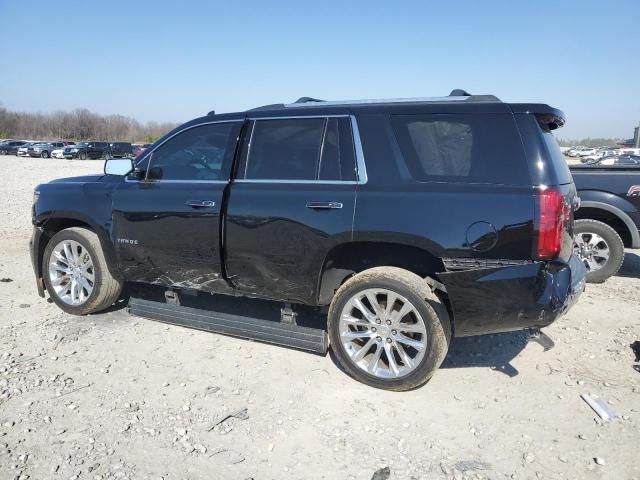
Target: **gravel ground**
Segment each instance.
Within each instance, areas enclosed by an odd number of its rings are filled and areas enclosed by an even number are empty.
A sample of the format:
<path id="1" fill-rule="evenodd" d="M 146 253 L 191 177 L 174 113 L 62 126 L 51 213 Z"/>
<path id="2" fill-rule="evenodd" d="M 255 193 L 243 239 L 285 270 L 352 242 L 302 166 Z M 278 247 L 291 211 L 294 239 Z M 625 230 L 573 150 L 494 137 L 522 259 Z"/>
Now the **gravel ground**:
<path id="1" fill-rule="evenodd" d="M 130 316 L 122 309 L 87 317 L 68 316 L 36 294 L 28 252 L 32 187 L 53 178 L 102 171 L 102 162 L 0 157 L 0 233 L 0 478 L 5 479 L 372 479 L 640 479 L 640 373 L 633 369 L 634 356 L 628 344 L 640 339 L 640 251 L 629 251 L 621 273 L 602 285 L 592 285 L 568 315 L 545 330 L 557 346 L 546 353 L 538 343 L 528 343 L 521 332 L 455 340 L 444 366 L 426 386 L 410 393 L 392 393 L 370 389 L 350 379 L 327 357 L 167 325 Z M 621 418 L 603 423 L 579 396 L 591 392 L 606 400 Z"/>

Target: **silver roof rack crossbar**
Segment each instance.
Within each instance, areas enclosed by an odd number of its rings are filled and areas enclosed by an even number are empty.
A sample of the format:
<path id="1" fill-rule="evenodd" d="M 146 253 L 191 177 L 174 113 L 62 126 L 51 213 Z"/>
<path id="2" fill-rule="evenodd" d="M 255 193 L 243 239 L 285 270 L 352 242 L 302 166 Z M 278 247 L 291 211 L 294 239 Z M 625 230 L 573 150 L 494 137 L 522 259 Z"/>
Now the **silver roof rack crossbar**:
<path id="1" fill-rule="evenodd" d="M 292 103 L 286 104 L 283 106 L 290 108 L 326 106 L 355 105 L 378 104 L 407 103 L 444 102 L 474 101 L 501 102 L 498 98 L 492 95 L 472 95 L 461 89 L 453 89 L 449 96 L 437 97 L 401 98 L 389 99 L 376 99 L 354 100 L 332 101 L 324 101 L 309 97 L 303 97 Z"/>

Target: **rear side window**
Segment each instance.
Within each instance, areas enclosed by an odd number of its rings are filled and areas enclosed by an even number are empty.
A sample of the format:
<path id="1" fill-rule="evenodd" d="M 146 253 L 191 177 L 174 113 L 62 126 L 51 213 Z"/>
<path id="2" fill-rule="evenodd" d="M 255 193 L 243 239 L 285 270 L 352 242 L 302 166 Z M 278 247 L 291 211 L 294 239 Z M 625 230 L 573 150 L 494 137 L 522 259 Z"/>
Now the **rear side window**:
<path id="1" fill-rule="evenodd" d="M 431 114 L 429 115 L 400 115 L 392 116 L 393 127 L 401 150 L 413 179 L 420 181 L 507 184 L 516 185 L 528 185 L 530 181 L 521 140 L 514 120 L 511 115 L 497 114 Z"/>
<path id="2" fill-rule="evenodd" d="M 547 153 L 547 157 L 553 165 L 554 170 L 559 184 L 565 184 L 572 183 L 573 180 L 566 160 L 560 149 L 556 139 L 549 129 L 544 124 L 538 124 L 540 129 Z"/>
<path id="3" fill-rule="evenodd" d="M 354 146 L 348 117 L 336 118 L 305 118 L 274 120 L 255 120 L 243 146 L 239 171 L 239 177 L 251 180 L 351 181 L 356 179 Z"/>

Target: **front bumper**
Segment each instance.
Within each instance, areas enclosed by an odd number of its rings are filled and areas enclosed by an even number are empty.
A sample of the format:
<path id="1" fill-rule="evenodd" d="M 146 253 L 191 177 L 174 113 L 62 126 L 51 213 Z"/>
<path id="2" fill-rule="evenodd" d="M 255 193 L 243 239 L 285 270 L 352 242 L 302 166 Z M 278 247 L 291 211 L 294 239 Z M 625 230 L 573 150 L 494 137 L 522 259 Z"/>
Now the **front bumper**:
<path id="1" fill-rule="evenodd" d="M 44 284 L 42 274 L 42 263 L 40 257 L 41 243 L 43 235 L 43 230 L 36 226 L 34 226 L 31 238 L 29 243 L 31 263 L 35 273 L 37 290 L 40 297 L 44 297 Z"/>
<path id="2" fill-rule="evenodd" d="M 583 263 L 573 254 L 569 261 L 535 262 L 511 266 L 446 272 L 438 276 L 446 287 L 454 316 L 454 335 L 459 336 L 467 336 L 543 327 L 547 326 L 564 314 L 575 304 L 585 288 L 586 270 Z"/>

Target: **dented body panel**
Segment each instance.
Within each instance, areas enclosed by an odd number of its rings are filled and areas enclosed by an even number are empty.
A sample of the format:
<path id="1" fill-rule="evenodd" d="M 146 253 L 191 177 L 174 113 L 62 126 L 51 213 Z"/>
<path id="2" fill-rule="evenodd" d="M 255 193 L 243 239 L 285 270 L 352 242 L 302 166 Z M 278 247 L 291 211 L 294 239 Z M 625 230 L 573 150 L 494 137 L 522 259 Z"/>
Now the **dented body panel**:
<path id="1" fill-rule="evenodd" d="M 445 286 L 453 314 L 454 334 L 468 335 L 546 326 L 567 310 L 584 289 L 584 267 L 571 256 L 571 223 L 563 233 L 563 247 L 557 258 L 547 262 L 533 260 L 537 234 L 537 191 L 551 186 L 559 190 L 570 206 L 576 194 L 571 177 L 548 161 L 548 139 L 540 138 L 541 128 L 535 116 L 500 102 L 452 103 L 308 107 L 303 110 L 282 108 L 198 118 L 165 135 L 138 159 L 137 169 L 142 175 L 100 175 L 65 179 L 38 186 L 39 196 L 33 211 L 32 259 L 40 294 L 44 294 L 42 283 L 42 259 L 45 246 L 55 232 L 70 226 L 84 226 L 97 232 L 111 272 L 119 279 L 156 285 L 319 306 L 328 305 L 339 286 L 352 275 L 368 268 L 387 265 L 405 268 L 423 277 L 436 278 Z M 486 115 L 513 133 L 506 158 L 521 167 L 512 181 L 442 181 L 419 179 L 410 172 L 389 109 L 405 119 L 415 114 L 438 122 L 441 115 Z M 355 181 L 321 181 L 319 172 L 312 181 L 249 179 L 241 168 L 243 153 L 251 148 L 251 122 L 287 118 L 297 115 L 309 118 L 330 117 L 348 118 L 352 129 L 348 142 L 356 158 Z M 216 123 L 233 123 L 218 180 L 163 180 L 148 178 L 156 149 L 186 130 Z M 561 114 L 554 110 L 546 112 L 554 118 Z M 528 138 L 521 143 L 518 131 Z M 547 106 L 530 106 L 546 111 Z"/>
<path id="2" fill-rule="evenodd" d="M 567 311 L 575 302 L 585 287 L 585 266 L 573 255 L 568 262 L 560 261 L 546 263 L 538 262 L 494 268 L 479 268 L 441 273 L 437 276 L 446 288 L 456 321 L 454 327 L 456 336 L 466 336 L 542 327 L 547 326 Z"/>

